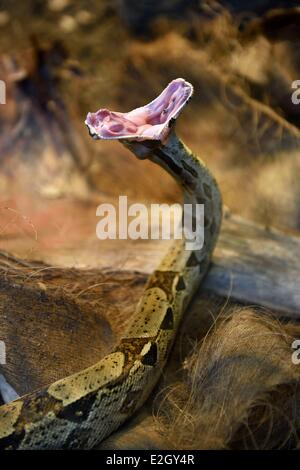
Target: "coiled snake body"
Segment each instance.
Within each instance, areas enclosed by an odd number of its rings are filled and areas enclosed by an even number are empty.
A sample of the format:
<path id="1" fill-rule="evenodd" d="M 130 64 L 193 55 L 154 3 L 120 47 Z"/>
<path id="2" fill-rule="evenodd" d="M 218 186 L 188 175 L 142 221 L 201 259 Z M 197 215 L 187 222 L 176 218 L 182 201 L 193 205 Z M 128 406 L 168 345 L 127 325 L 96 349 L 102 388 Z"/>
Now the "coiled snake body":
<path id="1" fill-rule="evenodd" d="M 168 171 L 183 188 L 185 202 L 192 204 L 204 204 L 204 243 L 201 249 L 191 251 L 186 249 L 185 240 L 176 240 L 148 282 L 129 330 L 115 350 L 93 366 L 54 383 L 49 386 L 0 407 L 0 449 L 40 449 L 91 448 L 115 430 L 139 408 L 150 394 L 160 375 L 165 364 L 183 313 L 207 270 L 218 235 L 221 222 L 222 206 L 220 193 L 217 184 L 207 168 L 177 137 L 173 129 L 173 123 L 192 92 L 192 86 L 181 78 L 173 81 L 159 97 L 144 108 L 139 108 L 125 115 L 104 110 L 89 115 L 86 122 L 93 137 L 119 139 L 139 158 L 148 158 Z"/>

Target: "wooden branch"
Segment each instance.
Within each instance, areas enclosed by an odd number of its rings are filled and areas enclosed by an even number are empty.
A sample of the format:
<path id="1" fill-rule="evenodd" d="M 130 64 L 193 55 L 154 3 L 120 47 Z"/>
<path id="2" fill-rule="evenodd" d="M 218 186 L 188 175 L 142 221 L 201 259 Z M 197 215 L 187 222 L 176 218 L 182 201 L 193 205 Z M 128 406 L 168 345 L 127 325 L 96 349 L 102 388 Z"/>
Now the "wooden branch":
<path id="1" fill-rule="evenodd" d="M 274 229 L 269 229 L 238 217 L 231 217 L 224 220 L 221 236 L 214 256 L 212 266 L 202 288 L 222 296 L 229 296 L 233 299 L 244 303 L 261 305 L 279 313 L 300 318 L 300 237 L 288 235 Z"/>
<path id="2" fill-rule="evenodd" d="M 296 318 L 300 318 L 300 237 L 264 227 L 236 216 L 227 215 L 224 219 L 218 244 L 214 254 L 211 268 L 199 291 L 199 298 L 203 292 L 208 292 L 247 304 L 258 305 L 268 308 L 278 314 Z M 128 270 L 135 270 L 148 275 L 154 270 L 166 249 L 166 241 L 155 242 L 151 241 L 143 244 L 127 244 L 126 254 L 127 260 L 123 267 Z M 114 254 L 107 251 L 101 261 L 114 260 Z"/>

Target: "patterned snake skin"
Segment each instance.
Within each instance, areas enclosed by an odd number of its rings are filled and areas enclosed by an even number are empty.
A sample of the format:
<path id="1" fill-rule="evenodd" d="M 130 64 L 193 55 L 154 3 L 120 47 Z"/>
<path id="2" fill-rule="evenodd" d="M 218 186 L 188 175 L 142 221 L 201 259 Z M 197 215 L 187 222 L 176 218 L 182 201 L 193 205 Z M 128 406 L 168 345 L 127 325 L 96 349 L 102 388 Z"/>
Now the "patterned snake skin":
<path id="1" fill-rule="evenodd" d="M 192 94 L 193 87 L 183 79 L 177 79 L 170 83 L 160 96 L 144 107 L 125 114 L 101 110 L 94 114 L 89 113 L 86 123 L 93 138 L 118 139 L 140 159 L 148 158 L 162 167 L 173 176 L 183 189 L 184 201 L 193 204 L 204 204 L 204 243 L 202 249 L 191 251 L 186 249 L 185 240 L 176 240 L 156 270 L 149 279 L 143 295 L 139 302 L 131 327 L 116 349 L 93 366 L 53 383 L 49 386 L 15 400 L 0 407 L 0 449 L 51 449 L 92 448 L 113 432 L 144 403 L 160 376 L 173 343 L 182 315 L 207 271 L 220 228 L 222 213 L 222 203 L 218 186 L 207 168 L 177 137 L 174 131 L 174 123 L 181 110 Z"/>

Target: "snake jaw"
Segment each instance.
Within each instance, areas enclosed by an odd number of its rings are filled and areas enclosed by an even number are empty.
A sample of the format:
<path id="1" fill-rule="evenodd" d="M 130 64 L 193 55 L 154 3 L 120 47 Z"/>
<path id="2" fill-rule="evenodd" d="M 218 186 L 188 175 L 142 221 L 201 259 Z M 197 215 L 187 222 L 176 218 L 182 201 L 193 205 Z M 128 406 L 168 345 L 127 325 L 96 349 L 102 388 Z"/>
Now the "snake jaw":
<path id="1" fill-rule="evenodd" d="M 114 112 L 107 109 L 101 109 L 94 113 L 88 113 L 85 123 L 87 126 L 90 134 L 94 139 L 115 140 L 119 140 L 123 143 L 129 142 L 158 141 L 160 144 L 166 141 L 180 113 L 191 97 L 193 92 L 193 86 L 182 78 L 178 78 L 170 82 L 160 95 L 145 106 L 137 108 L 127 113 Z"/>
<path id="2" fill-rule="evenodd" d="M 162 140 L 148 140 L 140 141 L 142 140 L 120 139 L 119 142 L 121 143 L 129 150 L 140 160 L 150 159 L 155 151 L 167 143 L 170 138 L 171 134 L 171 128 L 170 131 L 166 137 Z"/>

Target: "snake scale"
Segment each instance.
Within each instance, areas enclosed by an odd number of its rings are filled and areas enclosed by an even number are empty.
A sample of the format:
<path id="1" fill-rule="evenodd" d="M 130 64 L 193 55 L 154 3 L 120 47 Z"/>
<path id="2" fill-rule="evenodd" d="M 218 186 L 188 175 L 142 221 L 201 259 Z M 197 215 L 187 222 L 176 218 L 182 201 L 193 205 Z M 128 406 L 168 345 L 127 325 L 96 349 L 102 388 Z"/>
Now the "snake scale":
<path id="1" fill-rule="evenodd" d="M 140 159 L 146 158 L 159 165 L 174 177 L 183 190 L 184 201 L 193 204 L 204 204 L 204 243 L 201 249 L 187 250 L 184 239 L 175 240 L 164 258 L 149 279 L 142 297 L 138 304 L 131 326 L 115 350 L 93 366 L 53 383 L 49 386 L 15 400 L 0 407 L 0 449 L 57 449 L 92 448 L 113 432 L 143 404 L 159 379 L 175 337 L 182 315 L 207 271 L 220 228 L 222 216 L 222 202 L 217 183 L 204 163 L 191 152 L 177 137 L 174 130 L 174 122 L 193 92 L 192 86 L 182 78 L 170 83 L 158 98 L 146 106 L 125 114 L 101 110 L 94 114 L 89 113 L 86 122 L 93 138 L 118 139 Z"/>

